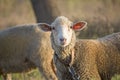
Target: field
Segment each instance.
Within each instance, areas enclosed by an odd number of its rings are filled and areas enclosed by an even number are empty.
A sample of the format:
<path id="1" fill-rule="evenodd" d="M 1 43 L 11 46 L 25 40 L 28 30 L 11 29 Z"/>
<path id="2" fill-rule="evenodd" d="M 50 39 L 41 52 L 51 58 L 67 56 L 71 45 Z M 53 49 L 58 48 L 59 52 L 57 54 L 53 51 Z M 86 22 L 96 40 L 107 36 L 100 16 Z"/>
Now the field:
<path id="1" fill-rule="evenodd" d="M 114 32 L 120 32 L 120 9 L 120 0 L 91 0 L 91 2 L 88 0 L 67 0 L 63 2 L 63 0 L 56 0 L 58 1 L 57 4 L 59 8 L 60 12 L 61 10 L 61 15 L 63 15 L 69 18 L 75 22 L 79 20 L 85 20 L 89 23 L 88 24 L 87 28 L 80 32 L 77 32 L 78 39 L 79 38 L 96 38 L 101 37 Z M 24 24 L 35 23 L 36 22 L 36 18 L 35 18 L 33 10 L 31 5 L 30 0 L 0 0 L 0 30 L 7 29 L 5 28 L 12 27 L 18 25 Z M 12 74 L 12 79 L 15 80 L 44 80 L 44 79 L 41 75 L 37 69 L 35 70 L 33 70 L 27 73 L 18 73 Z M 116 75 L 111 79 L 114 80 L 120 80 L 120 76 Z M 1 76 L 0 75 L 0 80 L 2 80 Z M 68 14 L 69 12 L 69 16 Z"/>

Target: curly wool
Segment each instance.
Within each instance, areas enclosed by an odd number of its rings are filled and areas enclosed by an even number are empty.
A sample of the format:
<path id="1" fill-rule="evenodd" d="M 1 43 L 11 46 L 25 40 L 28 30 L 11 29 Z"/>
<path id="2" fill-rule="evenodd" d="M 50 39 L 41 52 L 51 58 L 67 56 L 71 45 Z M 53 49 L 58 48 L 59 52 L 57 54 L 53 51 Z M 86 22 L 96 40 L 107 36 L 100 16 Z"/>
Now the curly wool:
<path id="1" fill-rule="evenodd" d="M 79 74 L 80 78 L 80 80 L 89 80 L 93 79 L 98 80 L 111 80 L 112 76 L 114 76 L 114 74 L 120 74 L 120 43 L 120 32 L 119 32 L 117 33 L 116 33 L 109 35 L 105 37 L 94 40 L 86 39 L 81 39 L 77 41 L 74 48 L 75 50 L 75 57 L 74 61 L 73 66 L 77 74 Z M 59 60 L 55 59 L 57 61 L 55 61 L 57 69 L 57 75 L 59 79 L 60 80 L 73 80 L 66 66 L 63 65 Z M 56 46 L 54 46 L 55 51 L 57 51 Z M 60 55 L 61 53 L 61 51 L 58 51 Z"/>

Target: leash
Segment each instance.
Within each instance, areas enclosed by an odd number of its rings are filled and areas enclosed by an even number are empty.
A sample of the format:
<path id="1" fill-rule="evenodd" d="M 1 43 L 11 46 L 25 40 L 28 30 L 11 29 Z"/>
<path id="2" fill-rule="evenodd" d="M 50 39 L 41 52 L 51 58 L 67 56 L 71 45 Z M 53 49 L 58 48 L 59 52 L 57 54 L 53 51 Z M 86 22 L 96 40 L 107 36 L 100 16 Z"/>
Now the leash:
<path id="1" fill-rule="evenodd" d="M 77 74 L 72 66 L 70 67 L 69 65 L 68 69 L 70 73 L 72 76 L 73 80 L 79 80 L 80 78 L 81 77 Z"/>
<path id="2" fill-rule="evenodd" d="M 71 56 L 71 60 L 69 64 L 67 65 L 69 73 L 70 73 L 73 79 L 74 80 L 79 80 L 80 78 L 81 77 L 77 74 L 72 65 L 74 60 L 74 50 L 72 50 Z M 56 58 L 62 63 L 66 66 L 66 63 L 65 65 L 63 61 L 59 59 L 58 55 L 55 53 Z"/>
<path id="3" fill-rule="evenodd" d="M 73 49 L 71 52 L 71 61 L 68 66 L 68 69 L 70 73 L 72 76 L 73 80 L 79 80 L 80 78 L 80 77 L 75 71 L 72 65 L 74 60 L 75 55 L 73 54 L 75 54 Z"/>

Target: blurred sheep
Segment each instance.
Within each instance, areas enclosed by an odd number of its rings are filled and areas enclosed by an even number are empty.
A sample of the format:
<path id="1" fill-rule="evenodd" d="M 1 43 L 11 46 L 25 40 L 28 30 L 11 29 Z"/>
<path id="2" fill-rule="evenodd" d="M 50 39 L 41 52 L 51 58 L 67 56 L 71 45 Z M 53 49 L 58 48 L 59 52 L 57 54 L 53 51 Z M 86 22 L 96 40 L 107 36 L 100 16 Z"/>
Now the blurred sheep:
<path id="1" fill-rule="evenodd" d="M 32 24 L 28 25 L 24 25 L 18 26 L 4 30 L 1 30 L 0 33 L 0 73 L 2 76 L 3 74 L 4 80 L 11 80 L 8 76 L 7 78 L 7 74 L 12 73 L 17 73 L 30 71 L 32 69 L 37 68 L 35 67 L 39 68 L 40 72 L 42 73 L 46 80 L 57 80 L 56 76 L 53 71 L 52 69 L 53 65 L 51 61 L 52 61 L 53 55 L 53 51 L 51 47 L 49 36 L 49 33 L 45 33 L 41 31 L 39 27 L 35 24 Z"/>

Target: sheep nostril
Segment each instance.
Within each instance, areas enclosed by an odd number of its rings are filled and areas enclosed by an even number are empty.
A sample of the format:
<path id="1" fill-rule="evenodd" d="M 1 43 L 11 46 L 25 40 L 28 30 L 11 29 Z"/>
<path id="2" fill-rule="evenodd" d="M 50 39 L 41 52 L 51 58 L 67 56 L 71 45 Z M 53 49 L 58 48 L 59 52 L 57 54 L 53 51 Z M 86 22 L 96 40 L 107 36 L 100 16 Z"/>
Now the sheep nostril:
<path id="1" fill-rule="evenodd" d="M 65 38 L 61 38 L 60 41 L 62 42 L 66 42 L 66 39 Z"/>

